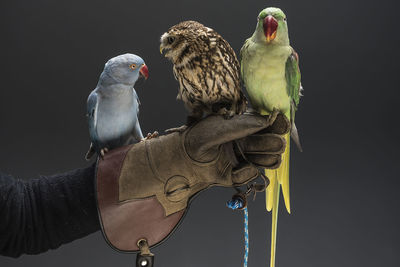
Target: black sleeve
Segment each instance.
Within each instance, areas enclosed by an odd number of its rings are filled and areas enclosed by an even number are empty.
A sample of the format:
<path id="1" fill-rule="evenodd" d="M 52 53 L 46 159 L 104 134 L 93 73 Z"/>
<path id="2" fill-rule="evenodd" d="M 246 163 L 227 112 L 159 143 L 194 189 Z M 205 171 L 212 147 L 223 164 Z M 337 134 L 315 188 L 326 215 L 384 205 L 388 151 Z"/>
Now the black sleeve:
<path id="1" fill-rule="evenodd" d="M 87 168 L 74 170 L 66 173 L 34 179 L 27 181 L 18 180 L 8 175 L 0 174 L 0 254 L 6 256 L 17 257 L 23 254 L 36 254 L 57 248 L 61 245 L 83 237 L 100 229 L 94 193 L 94 185 L 95 165 Z"/>

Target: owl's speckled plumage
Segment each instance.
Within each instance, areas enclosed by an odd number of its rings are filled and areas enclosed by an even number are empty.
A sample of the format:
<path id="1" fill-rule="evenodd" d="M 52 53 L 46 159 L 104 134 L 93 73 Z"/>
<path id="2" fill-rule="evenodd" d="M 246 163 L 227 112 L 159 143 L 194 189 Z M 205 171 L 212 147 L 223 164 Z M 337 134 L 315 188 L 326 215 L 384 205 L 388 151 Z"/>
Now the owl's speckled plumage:
<path id="1" fill-rule="evenodd" d="M 173 72 L 180 85 L 177 99 L 181 99 L 190 113 L 188 120 L 189 125 L 191 121 L 200 119 L 203 115 L 207 115 L 213 113 L 217 113 L 229 117 L 235 114 L 242 114 L 246 109 L 247 100 L 241 90 L 240 75 L 239 73 L 240 69 L 236 54 L 227 41 L 225 40 L 214 30 L 194 21 L 184 21 L 172 27 L 165 33 L 161 37 L 160 51 L 173 63 Z"/>

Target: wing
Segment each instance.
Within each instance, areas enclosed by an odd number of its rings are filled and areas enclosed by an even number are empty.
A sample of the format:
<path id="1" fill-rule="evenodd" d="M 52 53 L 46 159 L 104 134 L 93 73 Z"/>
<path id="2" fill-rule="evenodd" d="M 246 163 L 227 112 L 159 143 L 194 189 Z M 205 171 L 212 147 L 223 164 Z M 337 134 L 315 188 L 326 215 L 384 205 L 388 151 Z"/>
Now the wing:
<path id="1" fill-rule="evenodd" d="M 133 135 L 137 142 L 141 141 L 144 138 L 142 132 L 139 121 L 139 105 L 141 104 L 136 92 L 134 88 L 133 90 L 133 94 L 134 102 L 136 106 L 136 122 L 133 131 Z"/>
<path id="2" fill-rule="evenodd" d="M 292 53 L 289 57 L 286 62 L 286 71 L 285 73 L 287 85 L 287 92 L 293 102 L 295 108 L 296 110 L 299 103 L 299 102 L 301 94 L 301 76 L 299 66 L 299 59 L 298 55 L 294 50 L 292 47 Z"/>
<path id="3" fill-rule="evenodd" d="M 240 89 L 240 85 L 239 81 L 240 77 L 240 69 L 239 62 L 236 56 L 235 52 L 228 42 L 219 35 L 218 35 L 220 39 L 218 43 L 218 47 L 225 61 L 229 65 L 225 68 L 234 81 L 237 89 Z"/>
<path id="4" fill-rule="evenodd" d="M 137 94 L 135 89 L 133 88 L 132 87 L 133 93 L 133 98 L 135 102 L 136 100 L 137 106 L 137 114 L 139 114 L 139 107 L 141 104 L 140 100 Z"/>
<path id="5" fill-rule="evenodd" d="M 302 87 L 301 84 L 301 76 L 299 66 L 299 58 L 297 54 L 292 47 L 292 53 L 289 57 L 286 62 L 286 71 L 285 73 L 287 85 L 287 92 L 290 97 L 291 101 L 291 113 L 290 117 L 292 125 L 291 132 L 291 136 L 299 150 L 302 151 L 302 149 L 299 137 L 295 123 L 295 113 L 300 99 Z"/>
<path id="6" fill-rule="evenodd" d="M 243 83 L 244 72 L 244 66 L 243 62 L 246 61 L 248 50 L 251 40 L 250 38 L 246 40 L 241 49 L 239 55 L 239 59 L 241 64 L 240 65 L 240 69 L 242 80 Z"/>
<path id="7" fill-rule="evenodd" d="M 217 54 L 218 55 L 222 56 L 223 61 L 219 61 L 222 63 L 222 76 L 217 79 L 224 82 L 227 93 L 226 91 L 225 94 L 223 89 L 221 94 L 234 103 L 236 107 L 235 113 L 239 114 L 243 113 L 246 109 L 247 105 L 247 100 L 241 89 L 240 72 L 240 66 L 235 52 L 228 42 L 221 36 L 212 30 L 211 35 L 209 40 L 216 40 Z M 219 71 L 213 70 L 215 78 L 221 75 Z M 218 91 L 215 93 L 220 93 L 218 90 L 218 82 L 216 86 L 212 86 L 213 89 Z M 215 79 L 210 79 L 213 81 L 207 82 L 207 84 L 215 84 Z M 211 48 L 213 42 L 211 41 Z"/>
<path id="8" fill-rule="evenodd" d="M 90 137 L 92 142 L 96 143 L 96 142 L 98 138 L 97 133 L 97 120 L 98 100 L 98 96 L 96 92 L 97 91 L 92 91 L 92 92 L 89 96 L 87 102 L 87 116 L 88 120 L 89 130 Z"/>

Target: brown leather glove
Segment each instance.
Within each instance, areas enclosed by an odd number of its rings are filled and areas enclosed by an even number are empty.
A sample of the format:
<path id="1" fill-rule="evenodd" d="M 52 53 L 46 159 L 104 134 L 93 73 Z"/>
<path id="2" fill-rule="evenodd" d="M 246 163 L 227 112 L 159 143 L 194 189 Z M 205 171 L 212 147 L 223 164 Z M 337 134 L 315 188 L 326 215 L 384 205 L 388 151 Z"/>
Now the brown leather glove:
<path id="1" fill-rule="evenodd" d="M 116 149 L 107 153 L 103 160 L 99 160 L 97 171 L 97 184 L 98 204 L 103 233 L 111 245 L 118 250 L 127 251 L 138 251 L 137 241 L 144 237 L 150 246 L 156 245 L 163 240 L 174 230 L 184 214 L 189 201 L 194 195 L 207 188 L 214 185 L 229 187 L 242 185 L 250 182 L 260 174 L 256 166 L 267 168 L 277 168 L 281 160 L 281 155 L 285 147 L 285 141 L 281 136 L 289 131 L 291 125 L 283 114 L 275 114 L 270 117 L 248 114 L 235 116 L 227 121 L 221 116 L 210 116 L 202 120 L 182 133 L 174 133 L 141 142 L 137 144 Z"/>

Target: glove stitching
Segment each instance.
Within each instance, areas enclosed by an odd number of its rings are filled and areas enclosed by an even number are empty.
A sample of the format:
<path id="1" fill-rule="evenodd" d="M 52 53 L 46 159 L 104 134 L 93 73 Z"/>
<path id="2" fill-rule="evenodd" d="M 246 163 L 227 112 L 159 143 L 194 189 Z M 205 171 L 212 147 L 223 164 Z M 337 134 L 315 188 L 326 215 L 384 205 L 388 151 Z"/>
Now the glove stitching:
<path id="1" fill-rule="evenodd" d="M 188 133 L 188 131 L 187 131 L 183 133 L 183 137 L 181 139 L 181 148 L 182 148 L 184 153 L 183 154 L 186 159 L 190 161 L 194 164 L 198 166 L 207 166 L 213 164 L 214 164 L 219 160 L 221 153 L 221 149 L 219 148 L 218 154 L 216 158 L 210 161 L 206 162 L 200 162 L 192 158 L 187 151 L 185 146 L 185 142 L 186 136 Z"/>
<path id="2" fill-rule="evenodd" d="M 161 183 L 165 183 L 164 182 L 159 174 L 159 173 L 156 167 L 154 166 L 156 165 L 153 159 L 150 147 L 150 142 L 145 141 L 145 147 L 146 155 L 147 159 L 150 164 L 150 168 L 155 178 L 161 182 Z"/>

